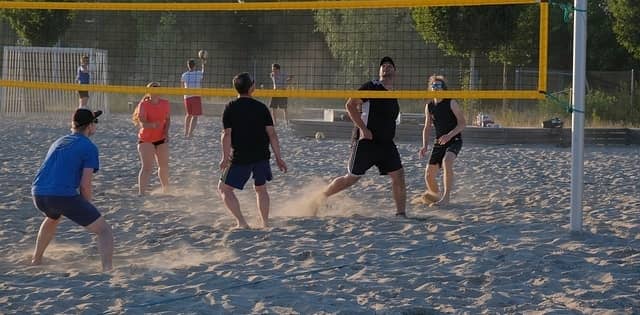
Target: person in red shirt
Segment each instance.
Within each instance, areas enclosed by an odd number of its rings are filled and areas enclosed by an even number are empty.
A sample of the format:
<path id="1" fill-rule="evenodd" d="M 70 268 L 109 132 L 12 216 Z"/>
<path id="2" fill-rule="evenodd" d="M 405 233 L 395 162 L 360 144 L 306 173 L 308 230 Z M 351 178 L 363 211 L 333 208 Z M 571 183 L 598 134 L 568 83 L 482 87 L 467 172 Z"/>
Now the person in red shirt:
<path id="1" fill-rule="evenodd" d="M 141 162 L 141 168 L 138 177 L 139 195 L 145 195 L 156 160 L 158 164 L 158 174 L 162 187 L 164 193 L 168 192 L 169 178 L 169 152 L 168 148 L 170 121 L 170 105 L 168 100 L 161 98 L 156 93 L 148 92 L 142 99 L 134 112 L 132 119 L 135 125 L 139 127 L 138 138 L 138 150 Z M 159 87 L 159 83 L 151 82 L 146 87 Z"/>

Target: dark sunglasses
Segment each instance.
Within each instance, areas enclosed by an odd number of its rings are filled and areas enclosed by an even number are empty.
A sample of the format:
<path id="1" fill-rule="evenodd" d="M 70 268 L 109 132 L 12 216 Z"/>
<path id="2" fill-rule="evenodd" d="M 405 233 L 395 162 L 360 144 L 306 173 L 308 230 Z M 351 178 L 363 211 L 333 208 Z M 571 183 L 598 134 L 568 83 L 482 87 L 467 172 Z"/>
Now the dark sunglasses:
<path id="1" fill-rule="evenodd" d="M 432 82 L 431 87 L 435 89 L 437 88 L 438 89 L 442 89 L 444 85 L 440 82 L 435 82 L 437 83 L 433 83 Z"/>
<path id="2" fill-rule="evenodd" d="M 99 118 L 95 118 L 93 121 L 94 124 L 97 124 L 99 122 L 98 119 Z"/>

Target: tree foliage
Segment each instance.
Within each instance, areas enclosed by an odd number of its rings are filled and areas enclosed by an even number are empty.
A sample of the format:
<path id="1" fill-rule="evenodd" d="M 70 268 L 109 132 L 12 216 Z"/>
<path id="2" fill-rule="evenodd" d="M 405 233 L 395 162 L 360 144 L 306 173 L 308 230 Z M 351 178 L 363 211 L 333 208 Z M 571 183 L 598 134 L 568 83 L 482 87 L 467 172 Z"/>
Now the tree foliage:
<path id="1" fill-rule="evenodd" d="M 611 2 L 616 0 L 593 0 L 588 2 L 587 15 L 587 70 L 625 70 L 640 66 L 640 59 L 634 60 L 627 48 L 625 48 L 615 30 L 615 16 Z M 555 69 L 571 69 L 573 50 L 572 40 L 573 34 L 573 20 L 563 20 L 564 13 L 558 6 L 552 6 L 550 11 L 549 58 L 549 67 Z M 625 26 L 630 28 L 635 26 L 630 22 L 624 22 L 631 24 Z"/>
<path id="2" fill-rule="evenodd" d="M 495 5 L 493 6 L 443 7 L 427 7 L 417 8 L 412 11 L 412 17 L 416 29 L 427 43 L 434 43 L 448 55 L 469 58 L 470 66 L 470 74 L 468 86 L 473 89 L 479 84 L 479 77 L 475 67 L 475 58 L 481 55 L 488 57 L 490 61 L 503 64 L 503 88 L 506 88 L 506 66 L 513 64 L 520 65 L 529 63 L 532 58 L 536 53 L 531 47 L 537 47 L 532 41 L 535 29 L 530 28 L 528 21 L 533 17 L 532 13 L 525 15 L 526 7 L 518 6 Z M 523 21 L 520 17 L 524 15 L 527 19 Z"/>
<path id="3" fill-rule="evenodd" d="M 67 10 L 27 10 L 7 9 L 0 11 L 0 16 L 7 20 L 11 26 L 18 35 L 25 45 L 34 46 L 50 46 L 54 45 L 70 26 L 75 14 Z"/>
<path id="4" fill-rule="evenodd" d="M 314 12 L 315 30 L 323 34 L 328 47 L 332 55 L 343 67 L 340 71 L 340 75 L 344 76 L 345 83 L 350 84 L 359 83 L 362 77 L 371 77 L 371 62 L 379 60 L 381 54 L 389 54 L 397 49 L 398 38 L 394 38 L 398 33 L 393 30 L 410 24 L 409 10 L 401 9 L 386 9 L 384 14 L 380 14 L 380 10 L 372 9 L 361 9 L 359 10 L 318 10 Z"/>
<path id="5" fill-rule="evenodd" d="M 517 37 L 522 30 L 518 25 L 523 6 L 501 6 L 446 7 L 430 7 L 416 8 L 411 12 L 416 29 L 427 42 L 434 43 L 448 55 L 464 57 L 469 57 L 473 52 L 489 56 L 491 54 L 501 61 L 512 60 L 522 56 L 526 57 L 527 53 L 518 53 L 519 47 L 508 44 L 517 38 L 527 38 L 523 36 Z"/>
<path id="6" fill-rule="evenodd" d="M 638 23 L 638 18 L 640 15 L 640 6 L 638 0 L 608 0 L 608 7 L 613 16 L 613 31 L 615 34 L 618 41 L 635 59 L 640 60 L 640 23 Z"/>

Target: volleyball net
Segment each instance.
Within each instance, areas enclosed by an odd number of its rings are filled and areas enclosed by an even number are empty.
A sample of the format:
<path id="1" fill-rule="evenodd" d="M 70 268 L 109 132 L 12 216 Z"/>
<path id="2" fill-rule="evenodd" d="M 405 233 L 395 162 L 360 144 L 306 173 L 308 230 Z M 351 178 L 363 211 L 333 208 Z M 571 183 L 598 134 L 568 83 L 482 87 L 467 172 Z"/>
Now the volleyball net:
<path id="1" fill-rule="evenodd" d="M 112 98 L 94 99 L 93 95 L 140 94 L 147 92 L 146 84 L 152 80 L 161 84 L 155 91 L 167 95 L 196 94 L 211 98 L 236 96 L 231 84 L 233 76 L 241 72 L 250 72 L 256 83 L 255 97 L 286 97 L 302 99 L 341 99 L 351 97 L 390 97 L 402 99 L 422 99 L 436 96 L 464 99 L 542 99 L 547 88 L 547 56 L 548 2 L 535 0 L 471 0 L 316 1 L 245 2 L 164 3 L 0 1 L 0 14 L 19 36 L 18 45 L 5 45 L 2 57 L 1 97 L 4 105 L 9 98 L 23 102 L 52 101 L 50 96 L 34 96 L 34 91 L 46 91 L 62 104 L 74 98 L 78 90 L 90 91 L 93 104 L 109 103 Z M 398 72 L 393 92 L 356 91 L 361 84 L 377 77 L 380 59 L 384 56 L 392 56 Z M 202 88 L 187 90 L 181 87 L 181 74 L 186 71 L 189 58 L 195 60 L 197 70 L 206 61 Z M 286 89 L 272 89 L 271 64 L 279 64 L 289 80 Z M 76 71 L 82 55 L 89 56 L 90 83 L 81 85 L 76 82 Z M 444 75 L 448 81 L 448 91 L 427 90 L 427 80 L 433 74 Z M 206 60 L 197 57 L 200 50 L 208 51 Z M 518 68 L 537 69 L 524 75 Z M 3 111 L 17 111 L 4 106 Z"/>

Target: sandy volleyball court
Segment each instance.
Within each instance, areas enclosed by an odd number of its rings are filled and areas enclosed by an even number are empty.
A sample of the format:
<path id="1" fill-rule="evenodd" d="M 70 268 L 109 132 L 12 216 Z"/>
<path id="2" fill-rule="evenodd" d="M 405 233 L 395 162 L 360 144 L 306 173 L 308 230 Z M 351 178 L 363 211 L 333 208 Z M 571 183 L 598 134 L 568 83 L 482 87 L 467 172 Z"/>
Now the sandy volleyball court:
<path id="1" fill-rule="evenodd" d="M 170 145 L 172 194 L 137 197 L 136 181 L 138 169 L 135 130 L 125 115 L 100 122 L 94 139 L 100 149 L 101 170 L 95 180 L 95 202 L 115 231 L 114 272 L 100 273 L 98 250 L 90 235 L 66 219 L 59 227 L 57 237 L 45 253 L 43 266 L 28 266 L 42 216 L 31 203 L 30 183 L 52 140 L 68 132 L 68 119 L 0 119 L 0 313 L 13 314 L 96 313 L 277 314 L 416 314 L 464 313 L 473 314 L 640 314 L 640 148 L 636 146 L 585 148 L 584 233 L 573 234 L 568 231 L 571 149 L 546 146 L 507 146 L 465 145 L 457 162 L 458 176 L 451 206 L 439 209 L 416 205 L 408 206 L 409 219 L 395 218 L 389 179 L 378 176 L 374 168 L 353 188 L 332 198 L 317 218 L 309 216 L 309 202 L 332 177 L 345 173 L 349 142 L 295 138 L 291 131 L 278 128 L 284 156 L 291 172 L 283 174 L 274 169 L 275 180 L 269 184 L 272 206 L 272 227 L 265 230 L 230 230 L 235 224 L 215 192 L 220 154 L 219 118 L 204 117 L 193 140 L 181 139 L 183 117 L 174 116 Z M 424 160 L 417 159 L 418 143 L 398 144 L 405 168 L 409 196 L 422 192 Z M 257 226 L 258 217 L 252 188 L 237 194 L 250 225 Z M 160 186 L 154 176 L 154 190 Z"/>

